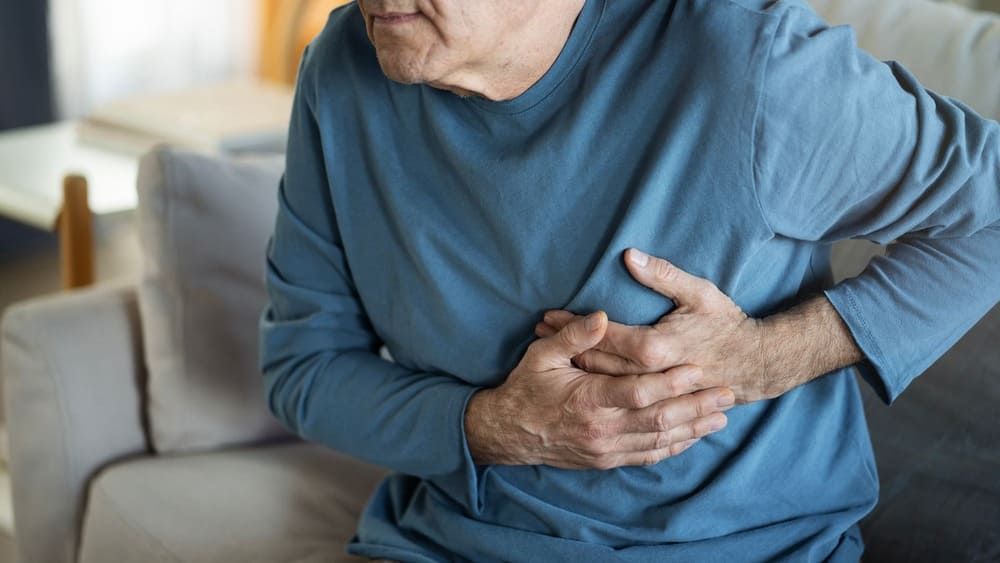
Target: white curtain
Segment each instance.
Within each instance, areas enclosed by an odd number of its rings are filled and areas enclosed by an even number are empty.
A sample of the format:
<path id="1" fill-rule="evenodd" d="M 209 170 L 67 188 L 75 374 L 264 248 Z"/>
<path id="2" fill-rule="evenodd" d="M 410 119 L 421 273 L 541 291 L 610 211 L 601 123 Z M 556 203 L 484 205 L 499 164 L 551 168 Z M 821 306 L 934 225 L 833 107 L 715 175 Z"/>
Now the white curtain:
<path id="1" fill-rule="evenodd" d="M 256 70 L 258 33 L 257 2 L 250 0 L 50 0 L 50 29 L 57 114 L 62 118 L 81 117 L 92 108 L 108 101 L 135 94 L 176 90 L 211 82 L 252 76 Z"/>

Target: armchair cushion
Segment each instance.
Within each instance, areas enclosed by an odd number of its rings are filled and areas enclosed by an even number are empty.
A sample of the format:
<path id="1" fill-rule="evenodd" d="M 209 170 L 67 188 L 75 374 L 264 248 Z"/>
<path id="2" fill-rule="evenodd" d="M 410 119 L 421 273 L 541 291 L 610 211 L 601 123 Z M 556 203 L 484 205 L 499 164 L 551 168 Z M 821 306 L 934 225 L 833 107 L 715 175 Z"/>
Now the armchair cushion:
<path id="1" fill-rule="evenodd" d="M 205 561 L 242 563 L 287 561 L 308 562 L 335 562 L 366 561 L 346 554 L 344 548 L 355 532 L 357 519 L 370 494 L 386 471 L 317 445 L 295 442 L 283 445 L 191 455 L 149 458 L 118 465 L 98 476 L 92 487 L 80 554 L 80 563 L 99 563 L 117 561 Z"/>
<path id="2" fill-rule="evenodd" d="M 143 427 L 141 391 L 144 377 L 135 286 L 115 284 L 35 299 L 12 306 L 4 316 L 0 345 L 10 441 L 10 466 L 19 562 L 28 563 L 75 563 L 79 530 L 88 482 L 99 469 L 123 458 L 147 453 L 148 449 Z"/>
<path id="3" fill-rule="evenodd" d="M 140 239 L 145 258 L 139 300 L 148 371 L 148 410 L 152 443 L 157 452 L 193 451 L 287 435 L 267 409 L 261 376 L 257 367 L 257 321 L 266 301 L 263 279 L 265 249 L 276 215 L 278 182 L 284 166 L 282 157 L 250 163 L 225 160 L 160 147 L 145 157 L 140 165 L 138 220 Z"/>

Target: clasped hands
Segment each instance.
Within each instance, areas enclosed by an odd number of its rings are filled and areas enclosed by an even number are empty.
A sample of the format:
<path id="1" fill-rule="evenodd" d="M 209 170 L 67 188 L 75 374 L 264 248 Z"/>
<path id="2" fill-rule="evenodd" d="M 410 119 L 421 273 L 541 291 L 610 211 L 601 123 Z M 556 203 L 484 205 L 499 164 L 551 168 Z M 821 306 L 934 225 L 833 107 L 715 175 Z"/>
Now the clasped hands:
<path id="1" fill-rule="evenodd" d="M 503 385 L 474 394 L 466 413 L 468 444 L 477 463 L 518 464 L 544 464 L 558 467 L 607 469 L 627 465 L 650 465 L 682 452 L 703 437 L 726 427 L 726 412 L 734 405 L 778 396 L 786 390 L 780 382 L 768 380 L 762 344 L 761 321 L 749 317 L 710 281 L 689 274 L 664 260 L 630 248 L 625 254 L 626 267 L 638 282 L 675 301 L 676 308 L 650 326 L 630 326 L 612 322 L 599 310 L 584 317 L 562 310 L 549 311 L 535 329 L 537 337 Z"/>

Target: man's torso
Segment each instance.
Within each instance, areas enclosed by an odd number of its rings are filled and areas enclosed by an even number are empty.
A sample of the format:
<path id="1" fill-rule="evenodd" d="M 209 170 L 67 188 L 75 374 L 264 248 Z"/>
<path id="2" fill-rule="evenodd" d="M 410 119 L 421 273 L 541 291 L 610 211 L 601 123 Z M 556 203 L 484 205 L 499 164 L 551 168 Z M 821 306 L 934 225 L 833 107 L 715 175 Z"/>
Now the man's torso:
<path id="1" fill-rule="evenodd" d="M 532 328 L 546 309 L 565 308 L 584 314 L 601 308 L 616 322 L 648 325 L 673 305 L 629 278 L 620 254 L 633 245 L 714 282 L 751 315 L 766 314 L 829 282 L 828 248 L 772 236 L 754 195 L 752 162 L 753 112 L 771 17 L 727 1 L 589 0 L 565 51 L 543 80 L 513 103 L 465 99 L 429 87 L 393 84 L 381 75 L 354 8 L 341 11 L 314 46 L 331 75 L 318 77 L 317 110 L 333 201 L 348 262 L 366 314 L 397 362 L 415 369 L 446 373 L 478 386 L 501 384 L 533 338 Z M 735 408 L 726 431 L 706 438 L 683 455 L 649 467 L 627 467 L 606 471 L 572 471 L 542 466 L 481 468 L 477 506 L 468 505 L 460 474 L 426 481 L 393 475 L 378 491 L 360 523 L 356 553 L 379 555 L 377 545 L 390 545 L 426 554 L 447 550 L 466 559 L 512 559 L 519 552 L 642 560 L 661 556 L 824 559 L 840 546 L 841 557 L 861 552 L 853 524 L 875 504 L 877 481 L 854 378 L 845 370 L 773 400 Z"/>

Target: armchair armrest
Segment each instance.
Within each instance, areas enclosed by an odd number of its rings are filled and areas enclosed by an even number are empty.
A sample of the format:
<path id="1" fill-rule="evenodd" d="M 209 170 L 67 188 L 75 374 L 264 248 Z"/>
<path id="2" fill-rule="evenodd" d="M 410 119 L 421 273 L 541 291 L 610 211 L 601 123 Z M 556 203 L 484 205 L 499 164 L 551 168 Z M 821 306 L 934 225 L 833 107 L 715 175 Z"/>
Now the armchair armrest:
<path id="1" fill-rule="evenodd" d="M 74 562 L 89 479 L 101 468 L 120 458 L 149 452 L 143 421 L 142 392 L 144 375 L 139 318 L 134 286 L 104 286 L 32 300 L 11 306 L 4 317 L 0 334 L 0 357 L 10 440 L 10 466 L 19 557 L 23 563 Z"/>
<path id="2" fill-rule="evenodd" d="M 994 13 L 971 10 L 963 6 L 927 0 L 897 0 L 873 2 L 869 0 L 809 0 L 814 8 L 832 24 L 850 24 L 855 29 L 860 47 L 881 59 L 895 59 L 912 71 L 924 85 L 944 95 L 954 97 L 964 102 L 988 119 L 1000 119 L 1000 73 L 996 72 L 997 62 L 1000 58 L 1000 17 Z"/>

